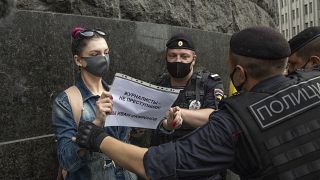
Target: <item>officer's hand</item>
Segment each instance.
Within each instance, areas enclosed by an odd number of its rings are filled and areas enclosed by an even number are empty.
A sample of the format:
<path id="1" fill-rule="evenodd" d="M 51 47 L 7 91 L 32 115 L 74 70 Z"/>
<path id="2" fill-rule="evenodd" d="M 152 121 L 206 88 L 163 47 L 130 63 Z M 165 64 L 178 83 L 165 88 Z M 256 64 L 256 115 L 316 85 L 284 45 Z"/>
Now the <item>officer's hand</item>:
<path id="1" fill-rule="evenodd" d="M 73 142 L 74 140 L 80 147 L 85 148 L 92 151 L 97 152 L 100 150 L 100 145 L 105 137 L 109 136 L 108 135 L 103 129 L 103 128 L 97 126 L 91 122 L 86 121 L 84 122 L 81 121 L 79 125 L 78 132 L 76 138 L 73 138 Z"/>
<path id="2" fill-rule="evenodd" d="M 183 122 L 182 116 L 181 115 L 181 111 L 180 107 L 177 106 L 173 108 L 170 108 L 168 117 L 167 117 L 166 121 L 163 122 L 163 125 L 165 129 L 169 130 L 176 129 L 180 128 Z"/>
<path id="3" fill-rule="evenodd" d="M 99 126 L 103 125 L 105 121 L 107 115 L 111 113 L 112 111 L 113 102 L 113 98 L 111 94 L 111 92 L 105 91 L 101 94 L 101 95 L 97 102 L 96 103 L 96 118 L 94 122 L 93 123 Z"/>

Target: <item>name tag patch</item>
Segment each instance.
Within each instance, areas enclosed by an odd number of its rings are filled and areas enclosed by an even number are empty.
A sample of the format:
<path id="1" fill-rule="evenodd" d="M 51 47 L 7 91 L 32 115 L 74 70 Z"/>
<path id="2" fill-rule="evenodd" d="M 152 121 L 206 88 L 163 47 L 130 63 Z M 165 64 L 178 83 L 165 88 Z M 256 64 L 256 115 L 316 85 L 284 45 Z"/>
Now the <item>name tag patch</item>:
<path id="1" fill-rule="evenodd" d="M 306 81 L 300 82 L 299 84 L 293 85 L 282 90 L 276 93 L 264 98 L 248 107 L 250 112 L 261 128 L 261 129 L 265 129 L 273 126 L 290 118 L 308 110 L 316 106 L 320 103 L 320 85 L 319 81 L 320 77 L 316 77 Z"/>

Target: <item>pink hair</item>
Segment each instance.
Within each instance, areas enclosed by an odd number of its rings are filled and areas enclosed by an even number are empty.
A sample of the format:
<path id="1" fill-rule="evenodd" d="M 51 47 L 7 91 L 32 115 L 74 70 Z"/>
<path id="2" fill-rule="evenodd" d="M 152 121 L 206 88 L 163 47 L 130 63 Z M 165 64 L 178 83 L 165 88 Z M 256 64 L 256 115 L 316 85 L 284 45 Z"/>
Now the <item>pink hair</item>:
<path id="1" fill-rule="evenodd" d="M 80 27 L 74 27 L 72 30 L 71 36 L 72 34 L 73 39 L 75 39 L 79 33 L 85 30 L 84 28 Z"/>

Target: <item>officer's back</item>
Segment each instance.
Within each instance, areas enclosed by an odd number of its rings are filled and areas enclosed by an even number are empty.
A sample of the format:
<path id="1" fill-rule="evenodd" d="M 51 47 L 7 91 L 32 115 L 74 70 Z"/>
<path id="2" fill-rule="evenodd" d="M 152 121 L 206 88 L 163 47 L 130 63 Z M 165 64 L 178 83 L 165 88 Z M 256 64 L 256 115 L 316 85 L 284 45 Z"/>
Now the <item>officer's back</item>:
<path id="1" fill-rule="evenodd" d="M 288 45 L 280 35 L 267 28 L 251 28 L 239 35 L 235 35 L 231 40 L 230 45 L 229 62 L 233 68 L 230 76 L 235 86 L 240 93 L 237 95 L 222 102 L 221 109 L 229 112 L 238 123 L 245 137 L 246 142 L 243 146 L 249 146 L 250 148 L 240 146 L 243 152 L 250 153 L 250 159 L 256 163 L 256 171 L 255 175 L 249 175 L 254 179 L 258 177 L 262 179 L 320 179 L 320 137 L 320 109 L 319 105 L 320 101 L 320 75 L 319 71 L 298 71 L 287 77 L 282 75 L 287 63 L 287 56 L 291 53 Z M 266 38 L 264 42 L 260 45 L 263 49 L 252 39 L 247 39 L 249 34 L 256 32 L 260 32 L 261 39 Z M 274 38 L 267 42 L 270 37 Z"/>

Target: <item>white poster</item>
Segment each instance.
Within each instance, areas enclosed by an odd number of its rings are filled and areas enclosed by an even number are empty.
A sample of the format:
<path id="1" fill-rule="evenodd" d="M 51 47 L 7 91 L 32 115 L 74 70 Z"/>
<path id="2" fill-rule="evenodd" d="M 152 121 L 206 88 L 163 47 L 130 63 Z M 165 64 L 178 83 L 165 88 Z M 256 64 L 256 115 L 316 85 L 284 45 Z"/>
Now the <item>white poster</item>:
<path id="1" fill-rule="evenodd" d="M 156 129 L 160 121 L 164 118 L 166 113 L 170 108 L 178 96 L 179 90 L 175 89 L 156 86 L 140 80 L 118 73 L 115 76 L 113 83 L 111 87 L 111 91 L 113 98 L 113 110 L 112 114 L 108 115 L 105 122 L 105 126 L 121 126 L 138 127 Z"/>

